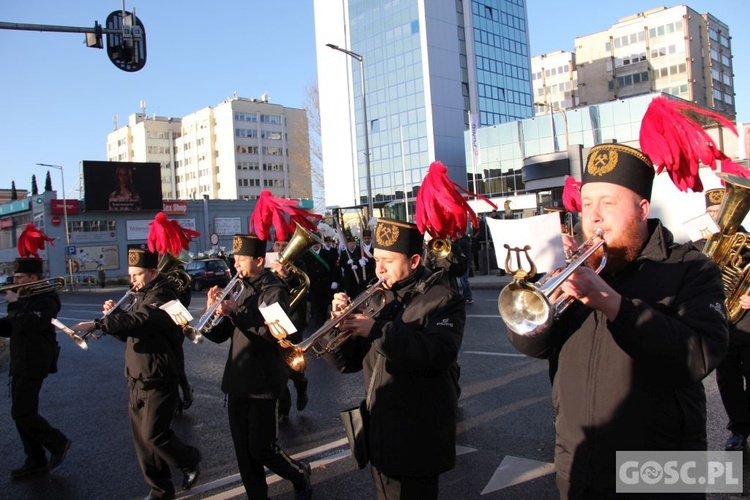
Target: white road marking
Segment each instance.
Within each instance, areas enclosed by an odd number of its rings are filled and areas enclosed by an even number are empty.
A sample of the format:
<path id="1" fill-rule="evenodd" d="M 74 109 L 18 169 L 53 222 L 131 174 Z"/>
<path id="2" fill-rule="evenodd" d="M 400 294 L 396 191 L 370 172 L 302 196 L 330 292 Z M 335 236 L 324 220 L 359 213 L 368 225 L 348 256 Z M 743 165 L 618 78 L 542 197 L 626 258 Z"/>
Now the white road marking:
<path id="1" fill-rule="evenodd" d="M 483 495 L 489 493 L 511 486 L 529 481 L 555 472 L 554 464 L 517 457 L 511 456 L 506 456 L 501 463 L 481 493 Z"/>

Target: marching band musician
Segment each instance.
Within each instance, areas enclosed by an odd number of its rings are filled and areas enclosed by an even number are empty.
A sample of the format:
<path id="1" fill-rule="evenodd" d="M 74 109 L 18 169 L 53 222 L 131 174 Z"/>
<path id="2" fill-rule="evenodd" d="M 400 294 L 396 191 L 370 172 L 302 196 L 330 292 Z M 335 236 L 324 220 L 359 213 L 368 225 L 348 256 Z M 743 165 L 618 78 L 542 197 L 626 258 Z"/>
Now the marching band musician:
<path id="1" fill-rule="evenodd" d="M 361 267 L 364 269 L 365 283 L 363 289 L 374 280 L 376 275 L 375 270 L 375 265 L 373 253 L 372 234 L 371 229 L 364 229 L 362 233 L 361 243 L 360 241 L 361 258 L 359 262 Z"/>
<path id="2" fill-rule="evenodd" d="M 508 328 L 509 341 L 522 353 L 550 361 L 553 384 L 553 405 L 556 433 L 555 462 L 560 498 L 614 498 L 617 482 L 616 451 L 664 450 L 703 451 L 707 449 L 705 392 L 701 381 L 719 364 L 726 350 L 727 330 L 723 288 L 718 267 L 690 245 L 679 245 L 658 219 L 649 219 L 651 191 L 655 172 L 650 159 L 642 151 L 619 144 L 603 144 L 591 148 L 582 176 L 580 219 L 585 239 L 592 236 L 596 229 L 602 229 L 608 246 L 606 266 L 600 274 L 595 273 L 603 253 L 594 254 L 586 266 L 579 266 L 560 287 L 564 293 L 577 299 L 547 331 L 531 336 L 518 335 Z M 566 246 L 575 247 L 572 237 L 566 236 Z"/>
<path id="3" fill-rule="evenodd" d="M 277 341 L 270 333 L 258 306 L 278 303 L 287 312 L 289 307 L 288 289 L 271 270 L 264 267 L 267 242 L 254 235 L 238 235 L 233 237 L 233 251 L 237 272 L 245 288 L 236 298 L 231 293 L 216 307 L 216 313 L 226 318 L 205 333 L 205 337 L 217 343 L 231 342 L 221 386 L 222 391 L 228 395 L 228 410 L 230 429 L 241 476 L 248 498 L 267 498 L 267 486 L 264 466 L 294 484 L 296 499 L 309 499 L 312 495 L 309 464 L 291 459 L 279 446 L 277 440 L 277 419 L 278 399 L 287 381 L 287 369 Z M 221 289 L 214 287 L 208 293 L 207 308 L 213 308 L 223 293 Z"/>
<path id="4" fill-rule="evenodd" d="M 343 279 L 342 283 L 345 291 L 349 296 L 354 297 L 360 293 L 367 286 L 365 270 L 359 260 L 363 260 L 361 250 L 357 244 L 353 236 L 350 235 L 346 237 L 346 244 L 340 251 L 339 262 Z"/>
<path id="5" fill-rule="evenodd" d="M 297 331 L 287 336 L 287 340 L 295 345 L 303 341 L 303 334 L 307 324 L 307 298 L 305 297 L 297 302 L 295 309 L 291 311 L 290 318 Z M 293 383 L 297 394 L 296 407 L 298 411 L 303 411 L 307 405 L 308 401 L 307 389 L 308 381 L 304 371 L 297 371 L 287 366 L 289 378 Z M 288 268 L 278 261 L 270 262 L 270 267 L 290 290 L 302 284 L 302 277 L 295 273 L 290 272 Z M 288 419 L 291 407 L 291 395 L 287 382 L 280 397 L 278 416 L 279 423 L 285 423 Z M 308 266 L 305 252 L 292 263 L 302 273 L 308 273 Z M 273 252 L 282 252 L 288 245 L 288 241 L 279 239 L 275 241 L 272 247 Z M 313 278 L 309 277 L 311 284 Z"/>
<path id="6" fill-rule="evenodd" d="M 353 312 L 344 320 L 341 328 L 352 332 L 351 337 L 340 345 L 334 353 L 326 356 L 327 361 L 345 373 L 363 370 L 367 392 L 366 404 L 369 414 L 366 432 L 370 454 L 371 469 L 378 498 L 430 499 L 438 498 L 438 475 L 452 469 L 455 463 L 455 444 L 457 401 L 455 364 L 462 339 L 465 322 L 465 303 L 458 292 L 439 283 L 440 273 L 434 274 L 425 267 L 422 260 L 423 237 L 414 224 L 380 218 L 375 231 L 374 256 L 378 278 L 383 278 L 387 303 L 375 318 Z M 350 299 L 346 293 L 336 293 L 332 303 L 333 316 L 340 315 Z"/>
<path id="7" fill-rule="evenodd" d="M 178 468 L 183 472 L 183 489 L 189 490 L 198 480 L 201 455 L 198 449 L 182 442 L 170 428 L 175 408 L 179 401 L 178 388 L 183 369 L 182 330 L 160 306 L 178 298 L 177 286 L 158 271 L 158 254 L 138 249 L 128 251 L 128 272 L 131 279 L 133 295 L 130 308 L 113 308 L 116 304 L 110 299 L 103 305 L 104 318 L 76 324 L 72 329 L 82 332 L 89 332 L 97 329 L 126 343 L 125 373 L 130 392 L 129 411 L 134 444 L 144 478 L 151 489 L 148 498 L 175 498 L 175 489 L 171 479 L 170 466 Z"/>
<path id="8" fill-rule="evenodd" d="M 8 316 L 0 320 L 0 337 L 10 337 L 10 364 L 11 414 L 23 445 L 26 458 L 24 464 L 10 472 L 12 479 L 22 479 L 40 475 L 60 465 L 65 458 L 72 441 L 59 430 L 51 426 L 38 412 L 41 387 L 48 374 L 56 373 L 59 349 L 51 319 L 56 317 L 62 307 L 57 291 L 50 291 L 24 297 L 24 288 L 14 291 L 6 291 Z M 44 249 L 44 241 L 53 241 L 30 223 L 19 237 L 18 249 L 21 257 L 14 260 L 13 284 L 20 285 L 43 279 L 43 260 L 39 258 L 37 249 Z M 45 450 L 50 452 L 49 461 Z"/>
<path id="9" fill-rule="evenodd" d="M 340 269 L 338 265 L 338 252 L 331 244 L 331 238 L 325 237 L 325 245 L 315 244 L 309 253 L 311 257 L 308 261 L 307 272 L 310 279 L 310 289 L 308 295 L 308 299 L 310 303 L 310 316 L 309 327 L 312 332 L 316 330 L 326 322 L 328 315 L 328 310 L 334 294 L 340 280 Z"/>
<path id="10" fill-rule="evenodd" d="M 744 312 L 736 323 L 729 323 L 729 343 L 726 357 L 716 369 L 716 381 L 724 408 L 729 421 L 727 427 L 731 434 L 725 445 L 725 451 L 739 451 L 744 450 L 750 430 L 750 315 Z M 725 188 L 707 190 L 705 194 L 706 212 L 716 221 L 718 217 L 719 210 L 725 194 Z M 745 311 L 750 308 L 750 296 L 746 293 L 739 298 L 741 308 Z M 740 267 L 745 268 L 750 258 L 746 250 L 742 255 L 742 263 Z M 744 228 L 740 227 L 739 232 L 745 232 Z"/>

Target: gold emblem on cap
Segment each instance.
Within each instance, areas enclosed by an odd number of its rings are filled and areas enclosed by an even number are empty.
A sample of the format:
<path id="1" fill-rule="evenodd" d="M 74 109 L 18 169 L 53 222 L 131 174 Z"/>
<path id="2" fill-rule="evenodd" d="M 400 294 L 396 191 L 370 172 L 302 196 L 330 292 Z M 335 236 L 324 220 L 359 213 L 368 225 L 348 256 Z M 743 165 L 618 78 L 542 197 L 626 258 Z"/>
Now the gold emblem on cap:
<path id="1" fill-rule="evenodd" d="M 719 204 L 723 201 L 724 195 L 725 194 L 724 190 L 719 189 L 715 189 L 708 192 L 708 198 L 711 204 Z"/>
<path id="2" fill-rule="evenodd" d="M 399 229 L 397 226 L 389 224 L 383 224 L 377 226 L 375 237 L 376 241 L 380 246 L 385 247 L 390 247 L 395 244 L 398 239 L 399 235 Z"/>
<path id="3" fill-rule="evenodd" d="M 136 266 L 139 262 L 139 253 L 135 251 L 130 251 L 128 255 L 128 262 L 130 266 Z"/>
<path id="4" fill-rule="evenodd" d="M 235 235 L 233 238 L 233 253 L 236 253 L 240 251 L 242 247 L 242 241 L 241 237 Z"/>
<path id="5" fill-rule="evenodd" d="M 604 149 L 597 152 L 589 158 L 589 161 L 587 167 L 589 174 L 597 176 L 603 176 L 613 171 L 617 164 L 618 160 L 618 152 L 613 149 Z"/>

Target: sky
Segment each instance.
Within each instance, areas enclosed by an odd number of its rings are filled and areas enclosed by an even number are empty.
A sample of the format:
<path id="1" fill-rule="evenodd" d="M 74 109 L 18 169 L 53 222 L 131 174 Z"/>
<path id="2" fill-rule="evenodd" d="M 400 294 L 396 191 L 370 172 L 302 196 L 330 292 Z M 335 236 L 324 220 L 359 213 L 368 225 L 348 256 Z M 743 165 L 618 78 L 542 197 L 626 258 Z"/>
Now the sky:
<path id="1" fill-rule="evenodd" d="M 144 69 L 131 74 L 114 67 L 105 51 L 84 46 L 84 34 L 22 31 L 0 29 L 0 98 L 3 102 L 0 117 L 0 188 L 9 188 L 13 180 L 18 189 L 31 189 L 31 175 L 35 173 L 40 190 L 49 169 L 54 189 L 61 190 L 60 170 L 36 166 L 36 162 L 63 166 L 67 193 L 73 197 L 79 186 L 79 161 L 84 160 L 106 160 L 106 139 L 117 123 L 123 127 L 131 114 L 141 112 L 140 101 L 146 101 L 146 114 L 180 117 L 208 106 L 215 106 L 236 92 L 239 97 L 259 97 L 266 91 L 271 102 L 298 108 L 305 107 L 306 89 L 316 81 L 315 38 L 312 0 L 211 0 L 154 0 L 124 4 L 128 12 L 134 8 L 146 31 L 147 59 Z M 679 5 L 658 0 L 630 0 L 604 4 L 599 0 L 526 0 L 532 56 L 556 50 L 574 50 L 574 37 L 603 31 L 623 17 L 657 7 Z M 8 0 L 0 2 L 0 22 L 63 26 L 92 27 L 95 20 L 103 25 L 110 12 L 123 8 L 120 0 Z M 750 122 L 750 37 L 744 25 L 750 17 L 750 0 L 691 0 L 685 4 L 702 14 L 707 11 L 729 25 L 734 58 L 737 121 Z"/>

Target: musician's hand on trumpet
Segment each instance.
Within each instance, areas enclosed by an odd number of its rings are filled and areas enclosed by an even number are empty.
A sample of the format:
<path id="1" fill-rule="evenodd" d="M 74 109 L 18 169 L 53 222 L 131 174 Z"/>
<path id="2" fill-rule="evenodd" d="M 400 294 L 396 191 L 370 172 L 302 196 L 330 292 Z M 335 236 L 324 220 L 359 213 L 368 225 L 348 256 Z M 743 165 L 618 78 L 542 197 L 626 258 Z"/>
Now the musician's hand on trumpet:
<path id="1" fill-rule="evenodd" d="M 344 331 L 350 331 L 353 336 L 364 337 L 368 336 L 375 322 L 373 318 L 368 315 L 361 313 L 350 313 L 341 323 L 337 325 L 338 329 Z M 332 303 L 332 317 L 337 317 L 349 306 L 351 300 L 346 293 L 335 293 Z"/>
<path id="2" fill-rule="evenodd" d="M 104 316 L 106 316 L 110 314 L 111 310 L 115 308 L 116 304 L 114 300 L 110 299 L 106 301 L 105 301 L 102 307 L 102 312 Z"/>
<path id="3" fill-rule="evenodd" d="M 619 311 L 621 302 L 621 296 L 613 289 L 592 269 L 586 266 L 580 266 L 571 275 L 560 287 L 563 292 L 573 297 L 589 308 L 598 310 L 604 313 L 608 320 L 613 321 L 616 317 Z"/>
<path id="4" fill-rule="evenodd" d="M 238 306 L 233 294 L 228 294 L 222 302 L 217 307 L 215 313 L 221 316 L 228 316 L 237 311 Z M 212 308 L 223 295 L 224 290 L 215 285 L 209 291 L 207 295 L 207 309 Z"/>

